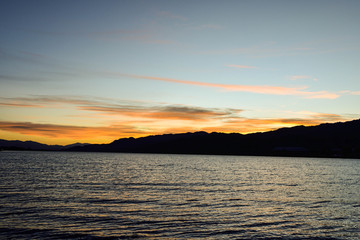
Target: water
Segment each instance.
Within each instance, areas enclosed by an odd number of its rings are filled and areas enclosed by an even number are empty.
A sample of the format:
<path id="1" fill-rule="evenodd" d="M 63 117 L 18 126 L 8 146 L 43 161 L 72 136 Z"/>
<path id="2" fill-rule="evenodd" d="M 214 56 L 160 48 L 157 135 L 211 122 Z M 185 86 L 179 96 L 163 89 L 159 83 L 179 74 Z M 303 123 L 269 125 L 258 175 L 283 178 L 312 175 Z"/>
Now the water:
<path id="1" fill-rule="evenodd" d="M 197 239 L 360 239 L 360 160 L 337 159 L 259 157 L 184 155 L 45 152 L 0 152 L 0 239 Z"/>

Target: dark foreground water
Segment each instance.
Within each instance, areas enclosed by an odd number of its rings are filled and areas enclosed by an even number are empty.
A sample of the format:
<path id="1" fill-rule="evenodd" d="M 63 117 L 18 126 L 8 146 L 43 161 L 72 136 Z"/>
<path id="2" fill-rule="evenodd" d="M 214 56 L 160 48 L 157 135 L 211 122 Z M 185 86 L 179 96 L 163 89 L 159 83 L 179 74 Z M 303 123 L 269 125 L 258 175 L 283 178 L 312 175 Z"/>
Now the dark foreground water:
<path id="1" fill-rule="evenodd" d="M 336 159 L 220 156 L 93 153 L 30 152 L 0 152 L 0 239 L 161 239 L 360 239 L 360 160 Z"/>

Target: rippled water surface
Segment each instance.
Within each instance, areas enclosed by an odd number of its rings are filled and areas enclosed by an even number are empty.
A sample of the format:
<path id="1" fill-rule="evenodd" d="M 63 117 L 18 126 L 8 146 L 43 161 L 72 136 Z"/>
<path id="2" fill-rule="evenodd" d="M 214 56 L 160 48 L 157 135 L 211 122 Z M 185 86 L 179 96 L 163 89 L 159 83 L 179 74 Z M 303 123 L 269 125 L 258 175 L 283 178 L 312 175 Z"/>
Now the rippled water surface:
<path id="1" fill-rule="evenodd" d="M 257 157 L 229 156 L 92 153 L 31 152 L 0 152 L 0 239 L 128 239 L 132 238 L 147 239 L 360 239 L 360 160 L 336 159 Z"/>

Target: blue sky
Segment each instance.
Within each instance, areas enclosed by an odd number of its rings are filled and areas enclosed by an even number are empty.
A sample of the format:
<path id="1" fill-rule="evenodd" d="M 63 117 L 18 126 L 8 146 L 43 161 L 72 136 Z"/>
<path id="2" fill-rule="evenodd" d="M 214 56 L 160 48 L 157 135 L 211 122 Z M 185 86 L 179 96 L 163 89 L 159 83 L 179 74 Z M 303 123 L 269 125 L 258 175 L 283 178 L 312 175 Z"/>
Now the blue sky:
<path id="1" fill-rule="evenodd" d="M 359 118 L 360 76 L 360 27 L 360 1 L 156 1 L 15 1 L 2 1 L 0 12 L 0 129 L 1 138 L 27 140 L 64 144 L 76 141 L 107 142 L 122 137 L 204 130 L 209 131 L 248 133 L 298 125 L 311 125 L 327 122 L 344 121 Z"/>

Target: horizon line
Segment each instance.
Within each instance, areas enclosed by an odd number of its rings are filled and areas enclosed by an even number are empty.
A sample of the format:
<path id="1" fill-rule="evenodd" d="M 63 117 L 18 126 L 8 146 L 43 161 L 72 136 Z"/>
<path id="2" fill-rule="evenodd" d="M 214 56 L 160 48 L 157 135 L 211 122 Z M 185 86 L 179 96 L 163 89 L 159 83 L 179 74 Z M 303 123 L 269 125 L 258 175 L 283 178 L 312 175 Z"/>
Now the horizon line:
<path id="1" fill-rule="evenodd" d="M 303 125 L 302 124 L 296 125 L 289 127 L 281 127 L 270 130 L 264 131 L 258 131 L 245 133 L 235 132 L 225 132 L 209 131 L 205 131 L 203 130 L 187 132 L 171 133 L 151 134 L 143 136 L 137 137 L 121 137 L 113 140 L 107 143 L 106 142 L 100 143 L 75 142 L 68 144 L 62 145 L 64 144 L 51 144 L 45 143 L 41 141 L 27 140 L 20 140 L 16 139 L 12 140 L 6 139 L 1 138 L 0 140 L 9 141 L 30 142 L 32 142 L 42 144 L 49 146 L 67 146 L 75 144 L 83 144 L 96 145 L 109 144 L 115 141 L 122 139 L 137 139 L 151 137 L 157 136 L 172 135 L 190 134 L 201 133 L 212 134 L 216 133 L 221 134 L 229 134 L 248 135 L 262 133 L 273 132 L 282 129 L 287 129 L 299 127 L 314 127 L 322 125 L 331 124 L 346 123 L 344 122 L 360 121 L 360 117 L 359 119 L 346 120 L 334 122 L 326 122 L 317 124 Z"/>

